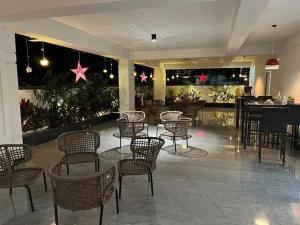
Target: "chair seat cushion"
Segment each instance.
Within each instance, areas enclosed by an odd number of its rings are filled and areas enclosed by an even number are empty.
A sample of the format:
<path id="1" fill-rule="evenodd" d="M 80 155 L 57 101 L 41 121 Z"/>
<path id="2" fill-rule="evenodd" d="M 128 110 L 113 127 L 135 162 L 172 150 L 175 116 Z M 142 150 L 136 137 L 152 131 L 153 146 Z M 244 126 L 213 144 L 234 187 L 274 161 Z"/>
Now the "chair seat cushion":
<path id="1" fill-rule="evenodd" d="M 140 175 L 147 174 L 151 171 L 151 167 L 149 162 L 146 160 L 138 159 L 132 160 L 134 159 L 127 159 L 123 160 L 120 160 L 118 163 L 118 169 L 119 175 Z"/>
<path id="2" fill-rule="evenodd" d="M 96 161 L 99 157 L 99 155 L 95 152 L 87 152 L 83 153 L 76 153 L 68 154 L 62 157 L 61 161 L 59 161 L 63 164 L 68 164 L 85 163 L 92 162 Z"/>
<path id="3" fill-rule="evenodd" d="M 134 133 L 132 132 L 127 132 L 122 134 L 122 138 L 132 138 L 134 135 Z M 148 135 L 148 134 L 143 132 L 139 132 L 135 134 L 135 138 L 136 137 L 147 137 Z M 120 133 L 114 133 L 113 136 L 119 138 L 120 138 Z"/>
<path id="4" fill-rule="evenodd" d="M 18 187 L 24 187 L 24 186 L 33 184 L 38 177 L 42 174 L 44 170 L 41 168 L 26 168 L 24 169 L 18 169 L 14 170 L 11 177 L 9 178 L 4 179 L 0 179 L 0 186 L 1 188 Z"/>
<path id="5" fill-rule="evenodd" d="M 175 136 L 175 141 L 176 140 L 184 140 L 188 139 L 192 137 L 192 135 L 183 133 L 175 133 L 175 135 L 171 132 L 167 131 L 165 131 L 160 134 L 160 138 L 172 140 L 173 136 Z"/>

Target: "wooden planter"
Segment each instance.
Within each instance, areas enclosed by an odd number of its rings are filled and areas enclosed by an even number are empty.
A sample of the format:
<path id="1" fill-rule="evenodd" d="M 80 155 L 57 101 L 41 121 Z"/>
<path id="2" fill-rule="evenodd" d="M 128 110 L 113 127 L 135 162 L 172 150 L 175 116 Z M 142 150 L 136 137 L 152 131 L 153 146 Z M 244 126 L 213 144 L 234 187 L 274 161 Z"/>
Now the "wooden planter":
<path id="1" fill-rule="evenodd" d="M 33 146 L 39 145 L 46 142 L 56 139 L 59 135 L 65 132 L 77 130 L 86 129 L 90 127 L 101 123 L 119 118 L 119 114 L 117 113 L 113 113 L 105 115 L 104 115 L 100 117 L 85 121 L 79 122 L 73 124 L 69 124 L 64 126 L 52 128 L 48 128 L 48 129 L 33 133 L 23 135 L 23 143 L 26 144 Z"/>

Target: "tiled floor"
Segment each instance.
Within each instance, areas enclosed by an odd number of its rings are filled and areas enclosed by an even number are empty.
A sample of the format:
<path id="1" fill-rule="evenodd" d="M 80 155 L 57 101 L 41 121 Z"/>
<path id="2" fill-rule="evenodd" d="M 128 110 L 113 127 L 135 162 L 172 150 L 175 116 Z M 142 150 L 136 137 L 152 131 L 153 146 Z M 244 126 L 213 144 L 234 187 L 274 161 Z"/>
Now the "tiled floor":
<path id="1" fill-rule="evenodd" d="M 257 225 L 285 225 L 300 224 L 300 214 L 299 193 L 300 189 L 299 174 L 299 160 L 294 152 L 288 159 L 284 169 L 278 160 L 278 151 L 263 150 L 263 163 L 258 165 L 256 149 L 250 148 L 244 149 L 237 144 L 237 134 L 233 126 L 233 112 L 220 113 L 206 112 L 204 117 L 205 121 L 189 131 L 193 136 L 190 142 L 191 145 L 208 151 L 208 156 L 201 158 L 189 158 L 174 156 L 161 151 L 158 161 L 158 167 L 154 174 L 155 196 L 150 196 L 150 188 L 146 176 L 138 177 L 125 177 L 123 185 L 123 198 L 120 202 L 120 214 L 116 214 L 113 199 L 105 205 L 103 223 L 105 225 L 124 225 L 128 224 L 149 225 L 228 225 L 252 224 Z M 34 203 L 36 210 L 33 214 L 30 210 L 26 190 L 22 188 L 15 189 L 11 198 L 7 189 L 0 189 L 0 224 L 11 225 L 54 225 L 54 216 L 51 190 L 47 193 L 43 192 L 42 179 L 32 187 Z M 87 225 L 98 224 L 99 216 L 99 209 L 75 212 L 59 209 L 60 225 Z M 52 141 L 35 148 L 33 159 L 29 164 L 47 167 L 58 161 L 61 156 L 56 147 L 56 142 Z M 116 123 L 107 123 L 94 128 L 101 132 L 101 145 L 99 153 L 111 148 L 118 146 L 118 140 L 111 135 L 116 129 Z M 71 171 L 94 169 L 93 165 L 70 167 Z M 150 134 L 155 135 L 155 127 L 150 126 Z M 101 159 L 101 164 L 117 162 Z"/>

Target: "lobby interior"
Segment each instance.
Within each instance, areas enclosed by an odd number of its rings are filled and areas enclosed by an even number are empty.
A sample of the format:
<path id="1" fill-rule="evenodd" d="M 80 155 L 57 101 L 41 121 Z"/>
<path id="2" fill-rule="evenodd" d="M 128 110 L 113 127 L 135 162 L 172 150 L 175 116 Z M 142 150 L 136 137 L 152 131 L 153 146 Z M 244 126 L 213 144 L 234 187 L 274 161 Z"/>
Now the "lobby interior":
<path id="1" fill-rule="evenodd" d="M 300 1 L 294 0 L 105 0 L 57 0 L 47 1 L 29 0 L 22 2 L 12 0 L 1 4 L 0 16 L 0 144 L 31 144 L 32 158 L 19 168 L 40 167 L 45 169 L 48 191 L 44 192 L 43 179 L 39 178 L 31 186 L 34 209 L 33 213 L 26 188 L 13 188 L 11 196 L 8 188 L 2 188 L 0 179 L 0 225 L 56 225 L 51 180 L 46 172 L 64 156 L 59 149 L 56 137 L 36 144 L 36 131 L 24 131 L 22 124 L 23 118 L 20 112 L 20 101 L 27 98 L 35 102 L 34 91 L 21 87 L 17 56 L 16 34 L 31 39 L 31 45 L 45 43 L 45 56 L 50 45 L 63 47 L 79 53 L 78 63 L 87 54 L 93 54 L 108 62 L 108 72 L 115 73 L 117 92 L 118 108 L 110 111 L 112 118 L 97 123 L 86 124 L 80 128 L 96 131 L 100 137 L 100 147 L 95 150 L 100 159 L 100 173 L 112 165 L 118 171 L 118 161 L 131 157 L 131 138 L 123 139 L 119 149 L 120 124 L 117 119 L 123 112 L 144 111 L 146 116 L 143 126 L 149 137 L 158 137 L 165 127 L 156 121 L 155 107 L 148 111 L 144 105 L 147 100 L 137 100 L 140 86 L 152 89 L 151 100 L 163 102 L 172 110 L 172 103 L 168 103 L 171 91 L 180 92 L 184 87 L 185 72 L 189 71 L 195 77 L 192 91 L 201 92 L 201 98 L 205 103 L 189 125 L 188 132 L 191 137 L 188 141 L 180 140 L 175 144 L 178 152 L 174 152 L 174 140 L 165 140 L 165 144 L 158 155 L 153 180 L 146 176 L 125 176 L 122 185 L 122 198 L 118 199 L 119 213 L 116 212 L 114 196 L 105 204 L 102 224 L 171 225 L 193 225 L 200 224 L 227 225 L 249 224 L 259 225 L 300 224 L 300 212 L 299 151 L 298 140 L 294 146 L 288 134 L 285 149 L 285 163 L 282 167 L 282 153 L 272 148 L 263 148 L 261 164 L 258 158 L 259 137 L 254 135 L 252 140 L 250 124 L 248 144 L 244 133 L 248 128 L 237 115 L 240 93 L 255 96 L 273 96 L 273 101 L 279 96 L 292 97 L 296 107 L 300 101 L 300 65 L 297 61 L 300 57 Z M 99 224 L 99 208 L 74 211 L 58 207 L 59 224 L 75 224 L 82 225 Z M 214 70 L 223 71 L 230 70 L 229 80 L 236 83 L 208 83 L 209 73 Z M 70 166 L 70 175 L 66 175 L 66 167 L 62 166 L 64 175 L 84 177 L 91 172 L 91 163 Z M 230 101 L 211 101 L 214 87 L 225 89 L 231 85 L 233 95 Z M 274 70 L 265 69 L 268 59 L 276 59 L 280 67 Z M 151 87 L 143 84 L 144 69 L 151 72 L 145 83 L 152 79 Z M 120 180 L 115 178 L 115 186 L 118 190 Z M 154 195 L 150 194 L 152 181 L 154 185 Z M 176 83 L 177 73 L 183 81 Z M 78 64 L 76 60 L 72 69 Z M 3 170 L 0 164 L 0 175 Z M 31 76 L 28 72 L 23 76 Z"/>

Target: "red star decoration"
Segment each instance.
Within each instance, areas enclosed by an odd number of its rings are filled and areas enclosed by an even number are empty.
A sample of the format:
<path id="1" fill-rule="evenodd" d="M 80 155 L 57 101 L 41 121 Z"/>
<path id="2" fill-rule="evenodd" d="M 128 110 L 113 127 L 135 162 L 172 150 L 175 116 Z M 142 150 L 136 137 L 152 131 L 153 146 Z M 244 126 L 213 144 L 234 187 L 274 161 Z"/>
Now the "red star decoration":
<path id="1" fill-rule="evenodd" d="M 144 71 L 140 76 L 141 78 L 141 82 L 147 82 L 147 78 L 149 78 L 145 75 Z"/>
<path id="2" fill-rule="evenodd" d="M 203 72 L 202 74 L 198 76 L 199 81 L 202 81 L 203 82 L 207 80 L 207 74 L 206 76 Z"/>
<path id="3" fill-rule="evenodd" d="M 81 79 L 82 79 L 86 81 L 87 81 L 86 77 L 84 73 L 88 70 L 89 67 L 83 68 L 82 68 L 79 59 L 78 62 L 77 67 L 76 69 L 72 69 L 70 70 L 76 74 L 76 79 L 75 83 L 76 83 Z"/>

